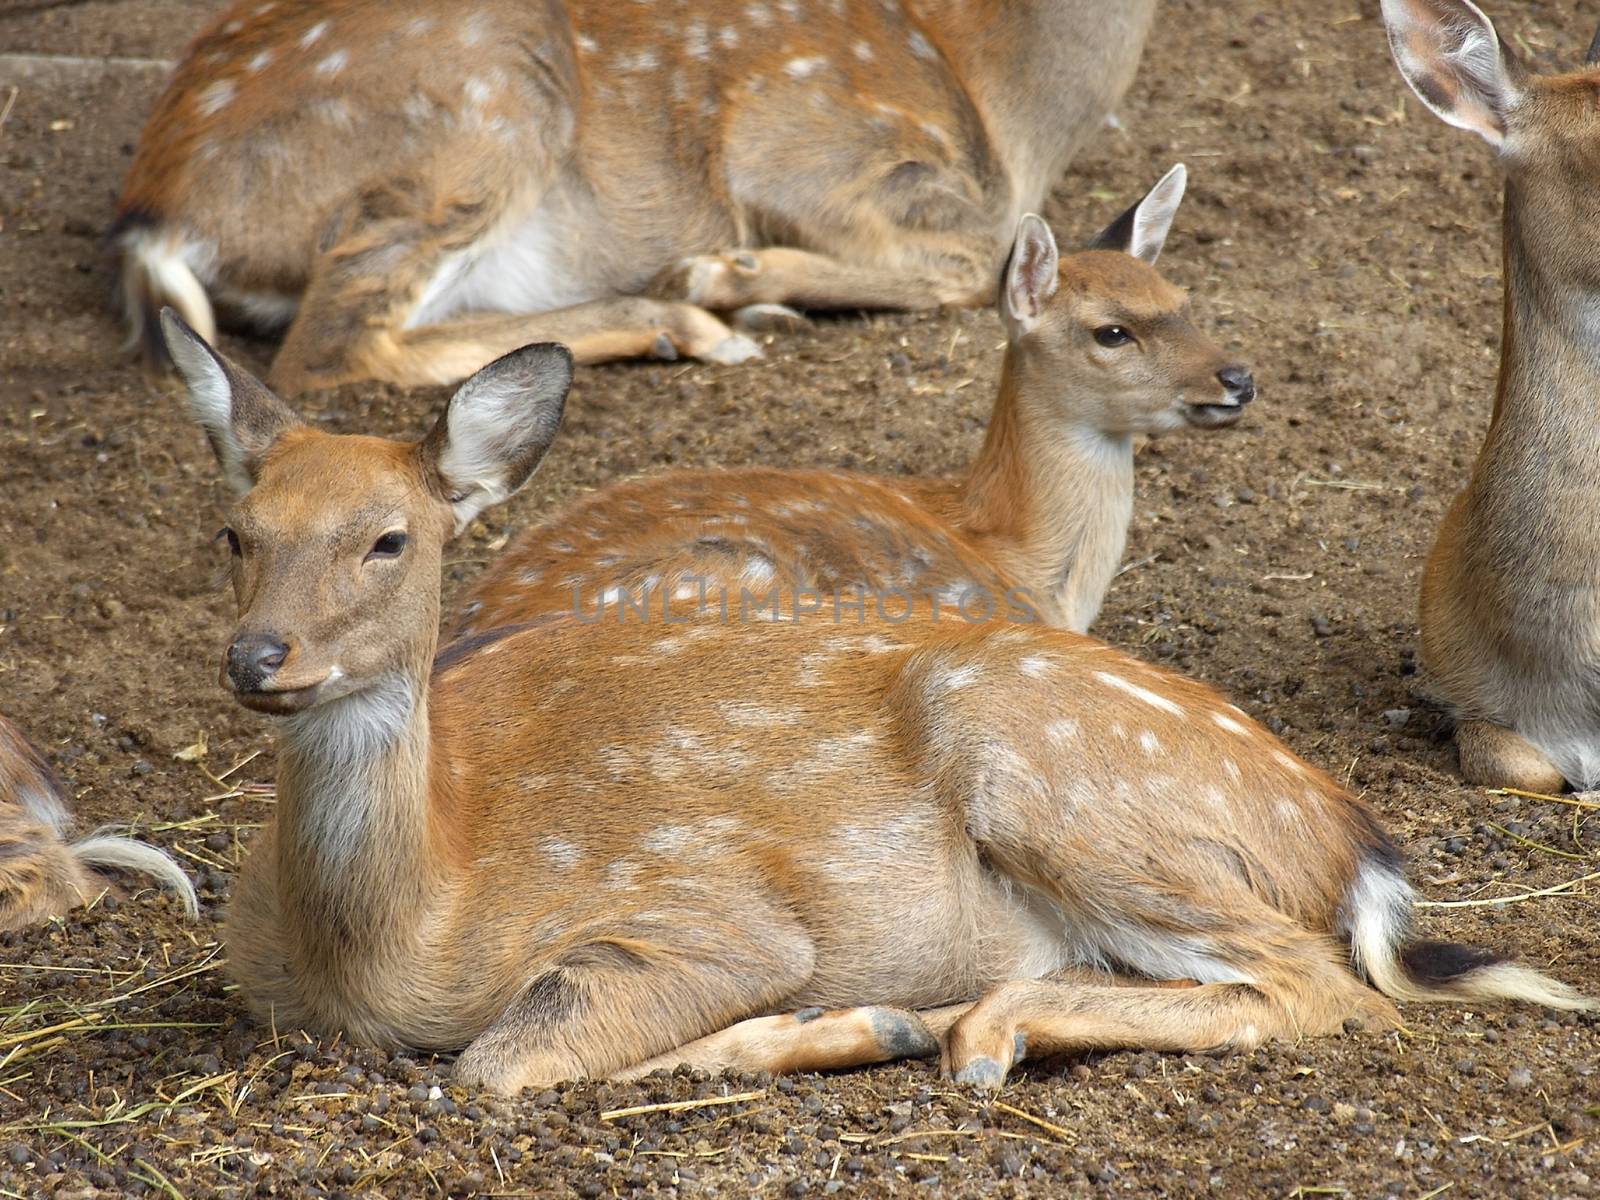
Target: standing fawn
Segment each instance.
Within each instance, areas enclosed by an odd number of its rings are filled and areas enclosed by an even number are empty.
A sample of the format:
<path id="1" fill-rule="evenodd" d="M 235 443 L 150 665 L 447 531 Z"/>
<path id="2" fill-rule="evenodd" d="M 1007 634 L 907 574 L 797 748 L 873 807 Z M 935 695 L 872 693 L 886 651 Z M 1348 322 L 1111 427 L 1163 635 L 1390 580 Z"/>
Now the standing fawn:
<path id="1" fill-rule="evenodd" d="M 591 626 L 559 616 L 463 641 L 436 657 L 443 547 L 457 529 L 524 483 L 555 436 L 572 367 L 560 346 L 528 346 L 480 370 L 455 393 L 435 428 L 416 444 L 316 431 L 169 313 L 163 323 L 194 412 L 240 496 L 227 517 L 239 618 L 222 675 L 245 707 L 282 716 L 276 810 L 236 881 L 226 932 L 230 968 L 259 1016 L 380 1045 L 463 1051 L 455 1070 L 462 1081 L 507 1091 L 576 1076 L 632 1076 L 682 1061 L 710 1069 L 813 1069 L 940 1053 L 954 1079 L 994 1088 L 1022 1056 L 1127 1046 L 1188 1051 L 1333 1031 L 1352 1015 L 1393 1022 L 1393 998 L 1472 1001 L 1509 997 L 1580 1009 L 1592 1003 L 1563 985 L 1477 949 L 1406 941 L 1411 899 L 1395 850 L 1367 808 L 1213 693 L 1077 635 L 1036 625 L 671 621 Z"/>
<path id="2" fill-rule="evenodd" d="M 1035 215 L 1022 218 L 998 301 L 1009 339 L 994 410 L 982 451 L 964 480 L 886 478 L 841 471 L 758 469 L 680 471 L 603 488 L 526 533 L 496 560 L 469 595 L 467 632 L 579 607 L 602 612 L 611 593 L 670 595 L 682 588 L 761 591 L 872 592 L 897 614 L 946 600 L 977 612 L 983 602 L 1017 619 L 1034 619 L 1082 632 L 1092 622 L 1120 563 L 1133 501 L 1133 436 L 1187 426 L 1214 428 L 1233 423 L 1255 392 L 1249 371 L 1231 361 L 1188 320 L 1188 297 L 1153 270 L 1183 191 L 1185 176 L 1180 164 L 1084 251 L 1060 260 L 1049 228 Z"/>
<path id="3" fill-rule="evenodd" d="M 214 304 L 255 327 L 288 329 L 271 378 L 289 392 L 369 378 L 407 385 L 458 381 L 490 360 L 534 340 L 562 341 L 584 362 L 645 355 L 739 362 L 760 352 L 713 313 L 792 321 L 791 305 L 818 310 L 986 304 L 1014 227 L 1043 197 L 1132 81 L 1155 4 L 1148 0 L 674 0 L 487 0 L 470 8 L 431 0 L 240 0 L 193 43 L 149 120 L 121 196 L 113 235 L 133 334 L 156 353 L 158 306 L 170 303 L 209 336 Z"/>
<path id="4" fill-rule="evenodd" d="M 1582 71 L 1547 77 L 1530 75 L 1505 46 L 1485 14 L 1465 0 L 1384 0 L 1383 11 L 1399 70 L 1428 108 L 1452 125 L 1474 132 L 1494 147 L 1506 173 L 1503 241 L 1505 304 L 1499 379 L 1489 429 L 1469 481 L 1448 511 L 1426 565 L 1421 600 L 1422 651 L 1433 682 L 1458 715 L 1457 743 L 1466 780 L 1538 791 L 1600 787 L 1600 525 L 1593 512 L 1600 480 L 1600 110 L 1600 33 Z"/>
<path id="5" fill-rule="evenodd" d="M 71 843 L 62 841 L 68 822 L 61 780 L 15 726 L 0 716 L 0 931 L 14 930 L 54 917 L 91 901 L 112 886 L 91 868 L 110 867 L 146 875 L 178 896 L 191 920 L 199 915 L 193 887 L 181 868 L 161 850 L 133 839 L 100 833 Z"/>

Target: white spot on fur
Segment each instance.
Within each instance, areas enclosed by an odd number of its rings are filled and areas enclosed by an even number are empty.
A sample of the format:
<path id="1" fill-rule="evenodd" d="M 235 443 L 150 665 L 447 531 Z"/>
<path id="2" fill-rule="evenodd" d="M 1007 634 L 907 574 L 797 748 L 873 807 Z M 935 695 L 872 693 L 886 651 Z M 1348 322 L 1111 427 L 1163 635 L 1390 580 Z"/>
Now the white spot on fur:
<path id="1" fill-rule="evenodd" d="M 1214 712 L 1210 715 L 1212 720 L 1220 729 L 1242 736 L 1249 735 L 1247 727 L 1225 714 L 1218 712 Z"/>
<path id="2" fill-rule="evenodd" d="M 1233 783 L 1238 784 L 1242 779 L 1242 775 L 1238 766 L 1231 758 L 1224 758 L 1222 761 L 1222 766 L 1225 773 Z"/>
<path id="3" fill-rule="evenodd" d="M 1028 656 L 1019 660 L 1018 667 L 1021 673 L 1031 678 L 1043 678 L 1053 670 L 1055 665 L 1051 660 L 1040 656 Z"/>
<path id="4" fill-rule="evenodd" d="M 214 115 L 223 109 L 234 99 L 237 90 L 235 83 L 229 80 L 219 80 L 209 85 L 201 91 L 197 105 L 200 115 L 208 117 Z"/>
<path id="5" fill-rule="evenodd" d="M 860 61 L 865 62 L 873 61 L 875 57 L 874 51 L 869 43 L 863 40 L 858 40 L 853 47 L 854 56 Z"/>
<path id="6" fill-rule="evenodd" d="M 724 720 L 731 725 L 749 728 L 774 728 L 799 724 L 802 715 L 796 710 L 781 710 L 747 701 L 720 701 L 715 707 Z"/>
<path id="7" fill-rule="evenodd" d="M 275 55 L 273 50 L 265 49 L 253 56 L 247 63 L 247 70 L 252 73 L 258 73 L 272 62 Z"/>
<path id="8" fill-rule="evenodd" d="M 924 685 L 924 694 L 931 699 L 965 687 L 975 680 L 979 674 L 979 668 L 973 664 L 964 664 L 956 667 L 938 666 L 929 672 Z"/>
<path id="9" fill-rule="evenodd" d="M 344 50 L 338 50 L 326 56 L 315 65 L 314 72 L 319 75 L 330 77 L 339 73 L 345 68 L 349 60 L 348 52 Z"/>
<path id="10" fill-rule="evenodd" d="M 580 34 L 575 38 L 576 44 L 580 51 L 586 54 L 592 54 L 598 52 L 599 48 L 599 43 L 591 36 Z"/>
<path id="11" fill-rule="evenodd" d="M 325 35 L 331 23 L 326 20 L 318 22 L 307 29 L 299 40 L 299 45 L 304 48 L 313 45 Z"/>
<path id="12" fill-rule="evenodd" d="M 656 69 L 659 65 L 659 55 L 654 49 L 645 49 L 632 53 L 618 56 L 614 63 L 617 71 L 625 73 L 638 73 Z"/>
<path id="13" fill-rule="evenodd" d="M 1054 742 L 1058 744 L 1076 740 L 1080 735 L 1080 727 L 1076 720 L 1064 718 L 1050 722 L 1045 728 L 1046 735 Z"/>
<path id="14" fill-rule="evenodd" d="M 934 48 L 920 31 L 913 31 L 908 38 L 908 44 L 913 54 L 917 57 L 924 60 L 932 60 L 936 58 L 937 54 Z"/>
<path id="15" fill-rule="evenodd" d="M 1138 741 L 1141 748 L 1147 755 L 1154 756 L 1161 750 L 1161 742 L 1154 732 L 1146 730 L 1139 735 Z"/>
<path id="16" fill-rule="evenodd" d="M 624 857 L 609 864 L 604 873 L 603 886 L 608 890 L 631 890 L 634 886 L 641 869 L 639 863 Z"/>
<path id="17" fill-rule="evenodd" d="M 784 70 L 792 79 L 805 79 L 827 65 L 827 59 L 822 56 L 812 56 L 810 57 L 797 57 L 788 61 L 785 65 Z"/>
<path id="18" fill-rule="evenodd" d="M 1101 671 L 1095 673 L 1097 679 L 1106 684 L 1169 714 L 1181 717 L 1183 709 L 1171 700 L 1136 684 L 1120 676 L 1110 672 Z"/>
<path id="19" fill-rule="evenodd" d="M 1281 765 L 1297 773 L 1304 774 L 1307 768 L 1298 760 L 1281 749 L 1273 748 L 1271 752 L 1275 760 Z"/>
<path id="20" fill-rule="evenodd" d="M 539 844 L 539 849 L 556 869 L 571 870 L 583 859 L 583 852 L 571 842 L 557 837 L 546 837 Z"/>

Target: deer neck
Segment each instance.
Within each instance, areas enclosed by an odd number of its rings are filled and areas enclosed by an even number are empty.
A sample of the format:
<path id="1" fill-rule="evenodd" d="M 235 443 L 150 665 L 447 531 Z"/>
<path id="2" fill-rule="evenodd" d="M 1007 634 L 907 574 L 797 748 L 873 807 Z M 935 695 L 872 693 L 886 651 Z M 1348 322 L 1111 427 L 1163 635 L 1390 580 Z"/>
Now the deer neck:
<path id="1" fill-rule="evenodd" d="M 366 984 L 424 957 L 426 930 L 434 925 L 450 883 L 431 793 L 439 756 L 429 719 L 427 666 L 421 665 L 382 677 L 361 691 L 326 703 L 290 718 L 279 748 L 277 829 L 274 841 L 279 906 L 290 951 L 306 974 L 340 1002 L 366 998 Z M 432 642 L 420 663 L 432 661 Z"/>
<path id="2" fill-rule="evenodd" d="M 1065 421 L 1028 397 L 1057 392 L 1062 382 L 1038 378 L 1026 355 L 1011 346 L 1006 355 L 995 409 L 984 444 L 963 489 L 960 503 L 962 528 L 998 561 L 1044 619 L 1081 632 L 1092 622 L 1121 560 L 1132 510 L 1133 460 L 1131 436 L 1107 433 L 1087 423 Z"/>
<path id="3" fill-rule="evenodd" d="M 1047 189 L 1060 177 L 1081 142 L 1100 125 L 1132 80 L 1154 12 L 1154 0 L 1123 0 L 1108 5 L 1101 0 L 924 0 L 916 9 L 963 80 L 1014 187 L 1016 212 L 1009 214 L 1006 237 L 1022 211 L 1040 207 Z M 1064 141 L 1063 131 L 1073 131 L 1077 136 Z"/>
<path id="4" fill-rule="evenodd" d="M 1600 462 L 1600 291 L 1591 280 L 1574 276 L 1566 258 L 1556 243 L 1547 244 L 1537 222 L 1526 219 L 1522 190 L 1515 178 L 1506 185 L 1503 235 L 1505 291 L 1502 355 L 1496 398 L 1485 453 L 1524 446 L 1539 454 L 1545 466 L 1555 470 L 1571 468 L 1582 471 L 1581 485 L 1591 488 Z M 1568 475 L 1566 484 L 1581 482 Z"/>

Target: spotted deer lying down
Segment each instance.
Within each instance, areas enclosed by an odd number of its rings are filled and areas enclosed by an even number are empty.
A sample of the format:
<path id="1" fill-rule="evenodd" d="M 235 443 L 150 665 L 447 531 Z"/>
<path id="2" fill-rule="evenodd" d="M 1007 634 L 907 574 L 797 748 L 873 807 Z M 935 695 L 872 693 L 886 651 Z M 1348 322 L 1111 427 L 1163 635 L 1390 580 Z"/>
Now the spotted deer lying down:
<path id="1" fill-rule="evenodd" d="M 984 447 L 964 480 L 888 478 L 835 470 L 686 470 L 620 483 L 593 493 L 520 536 L 488 569 L 468 597 L 464 630 L 470 633 L 562 610 L 601 620 L 619 611 L 623 592 L 639 607 L 681 592 L 717 605 L 809 591 L 833 601 L 882 605 L 885 616 L 937 619 L 936 609 L 1037 620 L 1083 632 L 1093 620 L 1122 558 L 1132 506 L 1134 434 L 1231 425 L 1256 392 L 1248 369 L 1231 361 L 1189 321 L 1187 296 L 1153 270 L 1185 186 L 1181 164 L 1081 252 L 1060 258 L 1049 228 L 1036 216 L 1023 217 L 1001 286 L 999 306 L 1009 342 Z"/>
<path id="2" fill-rule="evenodd" d="M 19 929 L 61 915 L 93 900 L 113 885 L 92 868 L 108 867 L 143 875 L 178 895 L 190 919 L 199 916 L 193 886 L 177 863 L 157 848 L 130 838 L 100 833 L 69 843 L 63 840 L 69 823 L 61 780 L 15 726 L 0 716 L 0 931 Z"/>
<path id="3" fill-rule="evenodd" d="M 1462 0 L 1383 0 L 1383 12 L 1399 70 L 1428 107 L 1450 124 L 1477 134 L 1493 147 L 1506 176 L 1503 239 L 1505 298 L 1502 356 L 1490 424 L 1470 479 L 1451 505 L 1428 558 L 1421 595 L 1422 654 L 1433 684 L 1458 715 L 1456 739 L 1467 781 L 1543 791 L 1600 788 L 1600 526 L 1593 514 L 1600 467 L 1600 219 L 1600 33 L 1581 70 L 1552 76 L 1535 76 L 1520 63 L 1479 8 Z"/>
<path id="4" fill-rule="evenodd" d="M 582 362 L 646 355 L 735 362 L 758 356 L 757 344 L 725 323 L 791 321 L 790 309 L 920 308 L 987 303 L 1013 228 L 1043 197 L 1132 81 L 1155 0 L 779 0 L 487 0 L 469 7 L 432 0 L 241 0 L 223 11 L 189 49 L 146 125 L 120 198 L 112 237 L 133 335 L 158 352 L 157 308 L 170 303 L 209 336 L 215 307 L 244 324 L 287 331 L 271 379 L 287 392 L 370 378 L 405 384 L 456 382 L 492 359 L 532 340 L 564 341 Z"/>
<path id="5" fill-rule="evenodd" d="M 955 1079 L 995 1087 L 1021 1057 L 1120 1045 L 1185 1051 L 1330 1032 L 1351 1016 L 1394 1021 L 1392 998 L 1472 1002 L 1509 997 L 1576 1009 L 1592 1002 L 1545 976 L 1473 948 L 1409 941 L 1411 896 L 1396 851 L 1368 808 L 1207 688 L 1152 668 L 1089 638 L 1036 625 L 726 622 L 706 617 L 588 626 L 563 616 L 491 632 L 436 653 L 442 551 L 454 531 L 527 480 L 555 435 L 572 368 L 560 346 L 527 346 L 476 373 L 419 443 L 318 432 L 169 314 L 166 334 L 195 412 L 239 496 L 227 519 L 239 620 L 224 657 L 224 678 L 245 707 L 282 716 L 276 810 L 237 880 L 226 932 L 230 966 L 257 1014 L 364 1042 L 459 1051 L 458 1077 L 504 1091 L 580 1075 L 625 1077 L 680 1062 L 751 1070 L 821 1068 L 940 1053 Z"/>

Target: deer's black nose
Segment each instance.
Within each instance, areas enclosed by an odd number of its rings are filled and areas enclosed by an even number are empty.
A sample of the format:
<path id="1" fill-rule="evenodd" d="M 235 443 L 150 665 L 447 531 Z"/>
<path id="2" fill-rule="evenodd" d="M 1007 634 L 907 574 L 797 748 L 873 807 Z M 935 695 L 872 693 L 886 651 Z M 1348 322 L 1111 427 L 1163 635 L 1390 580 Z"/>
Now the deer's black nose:
<path id="1" fill-rule="evenodd" d="M 230 682 L 237 691 L 246 692 L 260 690 L 268 678 L 283 664 L 289 653 L 289 647 L 273 634 L 246 634 L 237 637 L 227 650 L 227 669 Z"/>
<path id="2" fill-rule="evenodd" d="M 1256 391 L 1250 371 L 1243 366 L 1230 365 L 1216 372 L 1218 380 L 1222 384 L 1229 399 L 1241 404 L 1247 403 L 1255 398 Z"/>

